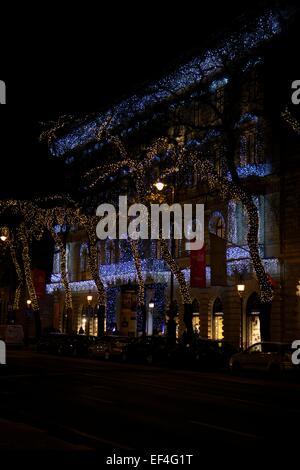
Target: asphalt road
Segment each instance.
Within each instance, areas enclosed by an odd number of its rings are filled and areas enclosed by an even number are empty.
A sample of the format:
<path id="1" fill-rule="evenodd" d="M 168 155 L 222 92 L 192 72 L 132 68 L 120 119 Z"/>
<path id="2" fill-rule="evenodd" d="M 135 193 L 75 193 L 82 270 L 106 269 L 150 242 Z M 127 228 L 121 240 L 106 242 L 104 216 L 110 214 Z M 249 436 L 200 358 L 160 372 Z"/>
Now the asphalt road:
<path id="1" fill-rule="evenodd" d="M 30 454 L 33 462 L 51 459 L 55 462 L 67 456 L 72 465 L 93 462 L 104 465 L 108 457 L 142 456 L 137 469 L 149 466 L 152 454 L 193 454 L 191 462 L 210 461 L 216 464 L 230 460 L 232 468 L 244 468 L 248 463 L 256 467 L 258 455 L 262 453 L 268 462 L 283 456 L 293 462 L 299 446 L 300 432 L 300 383 L 293 380 L 278 380 L 249 376 L 235 377 L 225 372 L 204 372 L 173 370 L 155 367 L 50 356 L 28 351 L 8 351 L 7 366 L 0 366 L 0 460 L 5 453 L 10 459 Z M 177 466 L 186 468 L 188 461 L 184 456 L 184 463 Z"/>

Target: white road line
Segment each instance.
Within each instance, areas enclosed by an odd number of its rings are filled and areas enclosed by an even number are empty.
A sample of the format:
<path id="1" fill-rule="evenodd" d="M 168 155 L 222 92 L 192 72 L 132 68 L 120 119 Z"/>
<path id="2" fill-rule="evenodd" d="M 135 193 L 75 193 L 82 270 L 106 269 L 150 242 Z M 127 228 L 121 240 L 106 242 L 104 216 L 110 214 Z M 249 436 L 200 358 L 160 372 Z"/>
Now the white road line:
<path id="1" fill-rule="evenodd" d="M 255 439 L 263 439 L 263 437 L 254 435 L 252 434 L 245 433 L 240 431 L 215 425 L 207 423 L 196 421 L 191 420 L 189 423 L 209 428 L 220 431 L 238 435 L 244 437 Z"/>
<path id="2" fill-rule="evenodd" d="M 100 398 L 87 395 L 82 395 L 79 397 L 87 400 L 97 401 L 107 404 L 113 404 L 113 401 Z"/>
<path id="3" fill-rule="evenodd" d="M 134 448 L 132 448 L 123 444 L 113 441 L 105 439 L 101 437 L 88 434 L 80 431 L 74 428 L 73 428 L 62 426 L 59 428 L 65 431 L 70 432 L 79 436 L 90 439 L 103 444 L 109 445 L 112 447 L 120 448 L 124 450 L 133 451 L 134 451 Z"/>

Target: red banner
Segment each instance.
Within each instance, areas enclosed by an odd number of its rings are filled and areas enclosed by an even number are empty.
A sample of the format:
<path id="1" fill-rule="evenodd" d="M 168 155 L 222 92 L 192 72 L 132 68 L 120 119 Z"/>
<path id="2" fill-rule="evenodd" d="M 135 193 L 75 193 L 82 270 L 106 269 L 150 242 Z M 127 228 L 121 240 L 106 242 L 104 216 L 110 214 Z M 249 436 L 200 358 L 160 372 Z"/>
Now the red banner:
<path id="1" fill-rule="evenodd" d="M 206 264 L 205 249 L 205 245 L 199 250 L 190 250 L 190 266 L 191 264 L 190 273 L 190 288 L 206 288 Z"/>
<path id="2" fill-rule="evenodd" d="M 45 294 L 46 279 L 46 275 L 45 271 L 36 268 L 32 270 L 32 277 L 38 299 L 39 298 L 43 297 Z"/>

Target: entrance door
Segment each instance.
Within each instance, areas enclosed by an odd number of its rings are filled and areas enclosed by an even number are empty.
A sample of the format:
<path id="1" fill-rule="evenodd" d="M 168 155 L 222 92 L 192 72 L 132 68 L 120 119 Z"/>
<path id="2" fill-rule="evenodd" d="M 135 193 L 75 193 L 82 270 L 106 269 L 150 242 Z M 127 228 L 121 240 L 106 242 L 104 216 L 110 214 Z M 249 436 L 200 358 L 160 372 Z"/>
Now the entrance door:
<path id="1" fill-rule="evenodd" d="M 259 296 L 255 291 L 249 297 L 247 303 L 246 313 L 247 317 L 247 344 L 248 348 L 250 345 L 261 342 L 260 325 L 260 314 L 261 304 Z"/>
<path id="2" fill-rule="evenodd" d="M 135 289 L 131 287 L 124 286 L 121 292 L 121 299 L 120 322 L 120 334 L 126 336 L 136 336 L 137 326 L 137 294 Z"/>

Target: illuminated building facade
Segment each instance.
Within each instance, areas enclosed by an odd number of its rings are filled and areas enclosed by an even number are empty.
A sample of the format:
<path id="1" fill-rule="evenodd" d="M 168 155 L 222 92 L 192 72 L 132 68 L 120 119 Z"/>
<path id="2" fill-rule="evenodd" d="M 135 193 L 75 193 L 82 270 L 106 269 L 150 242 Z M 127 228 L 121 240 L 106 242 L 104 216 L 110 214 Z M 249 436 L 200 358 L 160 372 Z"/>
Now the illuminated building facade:
<path id="1" fill-rule="evenodd" d="M 228 180 L 233 178 L 224 155 L 228 149 L 229 134 L 234 135 L 235 143 L 232 157 L 238 178 L 251 194 L 259 215 L 258 246 L 261 259 L 274 290 L 271 315 L 271 336 L 273 340 L 290 340 L 300 336 L 300 311 L 296 288 L 300 274 L 300 245 L 299 208 L 297 202 L 300 198 L 300 176 L 296 161 L 299 156 L 290 141 L 280 147 L 272 121 L 265 107 L 264 49 L 281 34 L 281 23 L 277 13 L 269 12 L 251 23 L 248 29 L 231 35 L 224 41 L 156 83 L 148 85 L 143 94 L 134 95 L 108 111 L 65 132 L 52 142 L 51 150 L 55 157 L 64 158 L 70 172 L 89 168 L 90 162 L 101 162 L 104 143 L 99 141 L 99 129 L 108 122 L 109 131 L 133 147 L 142 146 L 145 134 L 149 142 L 156 135 L 155 123 L 165 122 L 165 135 L 186 147 L 199 148 L 214 165 L 215 172 Z M 227 340 L 235 344 L 250 345 L 260 340 L 260 291 L 250 254 L 247 239 L 249 223 L 244 205 L 235 199 L 224 201 L 219 195 L 210 193 L 197 171 L 189 171 L 184 184 L 174 184 L 174 201 L 182 203 L 205 203 L 205 249 L 206 253 L 205 286 L 191 288 L 195 331 L 204 337 Z M 135 335 L 144 331 L 143 314 L 139 310 L 137 300 L 137 272 L 128 240 L 107 240 L 97 244 L 99 271 L 107 290 L 106 331 Z M 70 286 L 73 296 L 73 329 L 77 331 L 82 328 L 92 334 L 97 334 L 97 323 L 95 313 L 95 284 L 89 272 L 85 232 L 76 227 L 70 227 L 67 240 L 67 261 Z M 148 334 L 165 331 L 167 309 L 171 298 L 171 273 L 161 255 L 159 242 L 139 242 L 141 269 L 145 284 L 146 328 Z M 52 278 L 46 289 L 53 297 L 54 325 L 64 329 L 64 298 L 60 275 L 59 250 L 54 255 Z M 186 280 L 190 282 L 190 254 L 185 248 L 185 240 L 173 240 L 174 256 L 182 269 Z M 118 190 L 119 177 L 107 176 L 106 192 Z M 173 294 L 179 306 L 179 335 L 182 306 L 178 285 L 175 278 Z M 245 284 L 242 306 L 242 336 L 240 331 L 241 319 L 240 299 L 237 292 L 237 283 Z M 232 77 L 239 77 L 240 92 L 238 104 L 235 100 Z M 159 158 L 153 169 L 153 175 L 160 176 L 161 170 Z M 203 103 L 203 89 L 209 97 L 211 108 Z M 230 60 L 229 74 L 224 65 L 224 56 Z M 176 93 L 181 99 L 175 102 L 171 99 Z M 234 110 L 234 122 L 227 109 Z M 96 210 L 97 205 L 91 202 L 91 211 Z M 129 169 L 123 171 L 122 177 L 128 176 Z"/>

